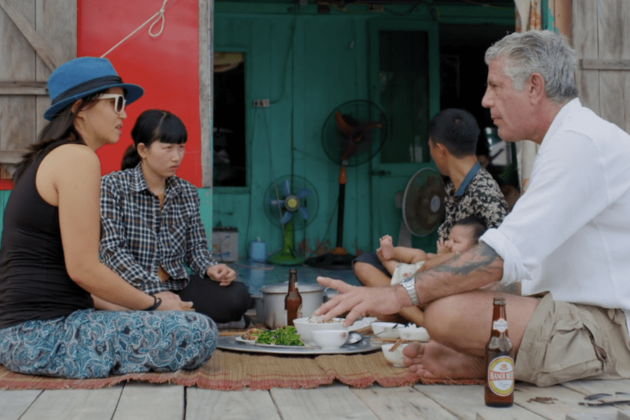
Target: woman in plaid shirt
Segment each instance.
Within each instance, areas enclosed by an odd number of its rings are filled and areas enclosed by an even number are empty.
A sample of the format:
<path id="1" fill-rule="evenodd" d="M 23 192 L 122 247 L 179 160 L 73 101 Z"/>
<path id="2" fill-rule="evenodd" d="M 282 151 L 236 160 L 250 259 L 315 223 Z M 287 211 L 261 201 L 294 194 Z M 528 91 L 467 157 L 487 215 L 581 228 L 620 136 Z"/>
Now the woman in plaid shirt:
<path id="1" fill-rule="evenodd" d="M 169 111 L 147 110 L 139 116 L 131 133 L 134 143 L 125 154 L 122 171 L 111 173 L 103 177 L 101 188 L 101 218 L 103 230 L 100 252 L 104 263 L 136 288 L 164 299 L 191 301 L 196 311 L 209 316 L 216 322 L 222 323 L 240 320 L 248 309 L 253 306 L 253 300 L 243 282 L 234 282 L 236 272 L 224 264 L 219 264 L 212 258 L 199 210 L 200 201 L 196 186 L 174 175 L 183 160 L 187 133 L 183 122 Z M 192 274 L 188 272 L 186 265 L 191 268 Z"/>

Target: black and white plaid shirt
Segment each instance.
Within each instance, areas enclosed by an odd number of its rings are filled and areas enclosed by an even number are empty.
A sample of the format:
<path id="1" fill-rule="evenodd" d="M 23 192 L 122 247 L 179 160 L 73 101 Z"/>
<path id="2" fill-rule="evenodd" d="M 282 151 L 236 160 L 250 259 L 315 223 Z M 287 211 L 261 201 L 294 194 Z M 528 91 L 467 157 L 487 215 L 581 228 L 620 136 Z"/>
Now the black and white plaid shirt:
<path id="1" fill-rule="evenodd" d="M 112 173 L 104 176 L 102 180 L 100 205 L 103 234 L 100 244 L 100 255 L 104 263 L 133 286 L 147 293 L 156 293 L 168 290 L 180 290 L 187 286 L 190 280 L 185 264 L 186 262 L 195 274 L 204 277 L 209 266 L 218 264 L 213 259 L 209 250 L 205 230 L 201 221 L 199 207 L 200 201 L 196 187 L 184 180 L 175 176 L 167 178 L 164 201 L 161 211 L 158 197 L 148 190 L 139 164 L 136 168 Z M 158 268 L 159 264 L 172 278 L 163 283 L 158 276 Z"/>

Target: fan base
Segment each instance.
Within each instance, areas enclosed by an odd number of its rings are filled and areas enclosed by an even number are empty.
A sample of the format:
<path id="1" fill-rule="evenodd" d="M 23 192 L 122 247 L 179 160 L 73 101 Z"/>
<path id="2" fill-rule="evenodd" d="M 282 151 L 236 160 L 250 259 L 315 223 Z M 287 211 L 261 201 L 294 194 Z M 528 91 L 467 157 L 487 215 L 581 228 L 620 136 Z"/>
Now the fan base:
<path id="1" fill-rule="evenodd" d="M 273 254 L 267 258 L 267 262 L 272 264 L 281 265 L 301 265 L 306 261 L 306 257 L 303 256 L 294 251 L 293 252 L 287 251 L 283 249 L 283 250 Z"/>
<path id="2" fill-rule="evenodd" d="M 351 268 L 352 262 L 355 258 L 355 256 L 351 254 L 338 255 L 331 253 L 327 253 L 320 256 L 309 258 L 304 262 L 309 266 L 317 268 L 329 269 L 338 270 L 345 270 Z"/>

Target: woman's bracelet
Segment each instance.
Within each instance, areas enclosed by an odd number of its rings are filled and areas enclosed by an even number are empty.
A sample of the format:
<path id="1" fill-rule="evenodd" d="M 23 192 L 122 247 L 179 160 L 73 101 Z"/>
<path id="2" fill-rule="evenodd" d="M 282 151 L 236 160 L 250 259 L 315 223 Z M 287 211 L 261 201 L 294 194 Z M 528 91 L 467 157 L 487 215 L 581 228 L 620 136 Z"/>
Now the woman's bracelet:
<path id="1" fill-rule="evenodd" d="M 152 295 L 154 299 L 154 303 L 149 307 L 143 310 L 146 311 L 153 311 L 155 310 L 161 305 L 162 301 L 161 299 L 154 295 Z"/>

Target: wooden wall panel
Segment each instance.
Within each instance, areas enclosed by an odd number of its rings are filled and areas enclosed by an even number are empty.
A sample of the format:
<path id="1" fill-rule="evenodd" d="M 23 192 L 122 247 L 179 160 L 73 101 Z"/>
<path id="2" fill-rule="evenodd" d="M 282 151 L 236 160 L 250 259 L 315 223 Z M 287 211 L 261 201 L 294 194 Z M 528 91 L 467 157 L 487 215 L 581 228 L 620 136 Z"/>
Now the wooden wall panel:
<path id="1" fill-rule="evenodd" d="M 599 58 L 597 38 L 597 24 L 598 20 L 597 11 L 597 3 L 587 0 L 575 0 L 573 3 L 573 46 L 577 54 L 578 58 Z M 589 108 L 599 115 L 601 115 L 600 110 L 599 85 L 599 70 L 583 70 L 578 66 L 576 77 L 576 81 L 579 91 L 580 99 L 583 105 Z"/>
<path id="2" fill-rule="evenodd" d="M 199 0 L 199 106 L 201 145 L 201 155 L 202 177 L 201 183 L 203 187 L 212 187 L 212 172 L 213 150 L 212 132 L 213 122 L 213 91 L 212 76 L 214 43 L 213 38 L 214 12 L 214 0 Z M 210 226 L 211 224 L 211 213 L 210 211 Z"/>
<path id="3" fill-rule="evenodd" d="M 45 84 L 51 72 L 51 68 L 76 56 L 76 0 L 59 0 L 55 1 L 39 0 L 0 0 L 0 82 L 6 87 L 0 91 L 0 162 L 10 173 L 14 168 L 18 149 L 22 150 L 34 142 L 46 122 L 42 115 L 50 103 L 46 93 Z M 10 188 L 12 184 L 3 180 L 2 188 Z M 4 171 L 2 178 L 9 178 Z M 6 86 L 15 86 L 10 89 Z"/>
<path id="4" fill-rule="evenodd" d="M 590 108 L 603 118 L 630 132 L 630 119 L 628 115 L 630 100 L 626 94 L 630 89 L 630 73 L 624 64 L 630 62 L 630 30 L 627 24 L 627 18 L 630 14 L 630 2 L 623 0 L 600 0 L 596 2 L 588 0 L 573 0 L 573 33 L 574 47 L 580 61 L 576 77 L 582 104 Z M 587 69 L 583 60 L 589 60 Z"/>
<path id="5" fill-rule="evenodd" d="M 34 81 L 36 73 L 35 60 L 36 54 L 32 47 L 6 12 L 0 7 L 0 82 L 7 82 Z M 27 144 L 34 139 L 36 131 L 35 96 L 9 95 L 1 95 L 0 100 L 0 150 L 10 150 L 18 148 L 23 144 Z M 16 2 L 11 0 L 8 6 L 16 9 L 31 25 L 35 25 L 35 0 L 23 0 Z"/>
<path id="6" fill-rule="evenodd" d="M 630 13 L 630 2 L 623 0 L 599 0 L 598 5 L 598 32 L 597 30 L 599 59 L 630 59 L 630 29 L 627 24 Z M 628 115 L 630 108 L 630 99 L 627 94 L 630 90 L 630 72 L 626 70 L 599 70 L 600 106 L 601 116 L 630 133 L 630 119 Z"/>
<path id="7" fill-rule="evenodd" d="M 49 48 L 52 53 L 61 64 L 76 57 L 76 25 L 77 13 L 76 0 L 58 0 L 54 1 L 46 0 L 37 0 L 36 5 L 36 27 L 37 31 L 47 42 Z M 50 104 L 50 99 L 46 96 L 38 96 L 37 101 L 36 117 L 37 125 L 37 134 L 47 122 L 43 117 L 43 114 Z M 36 80 L 40 82 L 46 82 L 52 72 L 44 63 L 40 57 L 36 57 Z"/>

